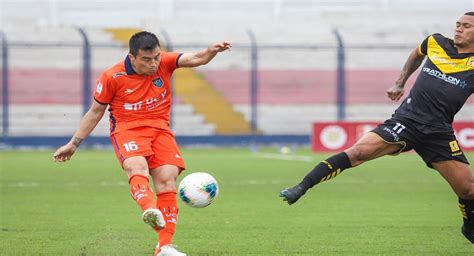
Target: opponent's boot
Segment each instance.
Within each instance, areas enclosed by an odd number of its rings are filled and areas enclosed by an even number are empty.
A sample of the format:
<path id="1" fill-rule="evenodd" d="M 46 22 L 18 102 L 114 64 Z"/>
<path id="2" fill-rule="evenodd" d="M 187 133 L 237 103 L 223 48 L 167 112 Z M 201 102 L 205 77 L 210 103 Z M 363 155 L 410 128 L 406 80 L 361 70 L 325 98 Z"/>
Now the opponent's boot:
<path id="1" fill-rule="evenodd" d="M 290 206 L 291 205 L 297 201 L 298 201 L 298 199 L 306 193 L 306 190 L 299 184 L 293 187 L 285 189 L 280 192 L 280 197 L 283 197 L 283 200 L 287 202 Z"/>
<path id="2" fill-rule="evenodd" d="M 464 224 L 461 229 L 462 234 L 464 235 L 466 239 L 467 239 L 472 243 L 474 243 L 474 229 L 470 229 Z"/>

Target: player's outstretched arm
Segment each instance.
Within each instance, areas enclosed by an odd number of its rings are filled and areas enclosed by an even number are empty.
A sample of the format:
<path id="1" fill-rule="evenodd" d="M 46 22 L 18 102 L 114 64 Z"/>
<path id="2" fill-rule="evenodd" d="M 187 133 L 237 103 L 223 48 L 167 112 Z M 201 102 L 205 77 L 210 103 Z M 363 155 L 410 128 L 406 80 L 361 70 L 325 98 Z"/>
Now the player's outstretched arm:
<path id="1" fill-rule="evenodd" d="M 394 101 L 398 101 L 402 97 L 404 93 L 404 87 L 406 82 L 413 72 L 420 66 L 423 61 L 425 55 L 420 53 L 418 47 L 412 51 L 404 65 L 402 69 L 399 77 L 393 86 L 387 90 L 387 94 L 390 99 Z"/>
<path id="2" fill-rule="evenodd" d="M 106 109 L 107 105 L 103 105 L 98 103 L 94 100 L 90 108 L 80 121 L 80 125 L 78 129 L 74 134 L 70 141 L 66 144 L 57 149 L 53 156 L 53 160 L 57 162 L 64 162 L 70 160 L 70 159 L 84 139 L 89 135 L 96 126 L 101 119 Z"/>
<path id="3" fill-rule="evenodd" d="M 218 43 L 216 43 L 203 50 L 197 52 L 191 53 L 185 53 L 179 58 L 178 65 L 180 67 L 195 67 L 209 63 L 217 54 L 217 53 L 222 52 L 226 50 L 230 50 L 232 47 L 231 43 L 225 41 Z"/>

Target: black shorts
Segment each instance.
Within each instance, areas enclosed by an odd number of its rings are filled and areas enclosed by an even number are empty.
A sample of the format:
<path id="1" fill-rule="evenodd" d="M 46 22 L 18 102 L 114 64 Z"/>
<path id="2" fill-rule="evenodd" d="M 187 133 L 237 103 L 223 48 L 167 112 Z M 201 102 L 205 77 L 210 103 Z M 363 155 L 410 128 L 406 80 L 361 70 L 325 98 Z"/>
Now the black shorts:
<path id="1" fill-rule="evenodd" d="M 425 132 L 421 129 L 414 128 L 413 121 L 392 118 L 379 125 L 372 131 L 378 135 L 389 144 L 400 144 L 402 147 L 398 153 L 407 151 L 414 149 L 422 158 L 429 168 L 433 168 L 431 163 L 449 160 L 453 160 L 469 164 L 469 163 L 463 152 L 459 146 L 453 131 L 441 133 Z"/>

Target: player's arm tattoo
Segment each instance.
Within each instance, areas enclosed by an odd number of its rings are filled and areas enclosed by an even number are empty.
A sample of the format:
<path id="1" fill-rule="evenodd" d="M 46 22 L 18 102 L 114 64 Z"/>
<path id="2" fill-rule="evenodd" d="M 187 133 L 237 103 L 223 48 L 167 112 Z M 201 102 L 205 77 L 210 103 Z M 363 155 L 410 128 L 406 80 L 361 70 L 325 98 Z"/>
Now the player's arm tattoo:
<path id="1" fill-rule="evenodd" d="M 403 68 L 402 73 L 403 77 L 404 77 L 408 78 L 421 64 L 423 60 L 423 58 L 416 58 L 412 60 L 407 62 L 405 66 Z"/>
<path id="2" fill-rule="evenodd" d="M 409 57 L 404 65 L 402 69 L 399 77 L 396 82 L 397 85 L 403 87 L 410 76 L 422 63 L 424 59 L 424 56 L 420 56 L 415 52 L 413 52 Z"/>
<path id="3" fill-rule="evenodd" d="M 71 140 L 71 143 L 77 147 L 79 147 L 81 143 L 82 143 L 84 139 L 80 138 L 74 136 Z"/>

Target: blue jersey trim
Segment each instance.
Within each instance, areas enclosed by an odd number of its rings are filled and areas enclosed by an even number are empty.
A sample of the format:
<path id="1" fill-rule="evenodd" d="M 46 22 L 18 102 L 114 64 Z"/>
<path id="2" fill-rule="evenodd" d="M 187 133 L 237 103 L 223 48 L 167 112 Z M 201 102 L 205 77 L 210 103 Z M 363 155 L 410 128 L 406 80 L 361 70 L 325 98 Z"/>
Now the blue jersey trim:
<path id="1" fill-rule="evenodd" d="M 124 61 L 125 67 L 125 68 L 127 75 L 132 75 L 137 73 L 133 70 L 133 68 L 131 62 L 129 58 L 129 56 L 127 56 Z"/>
<path id="2" fill-rule="evenodd" d="M 176 61 L 176 67 L 179 67 L 178 63 L 180 58 L 183 54 L 184 53 L 180 53 L 177 58 Z"/>

